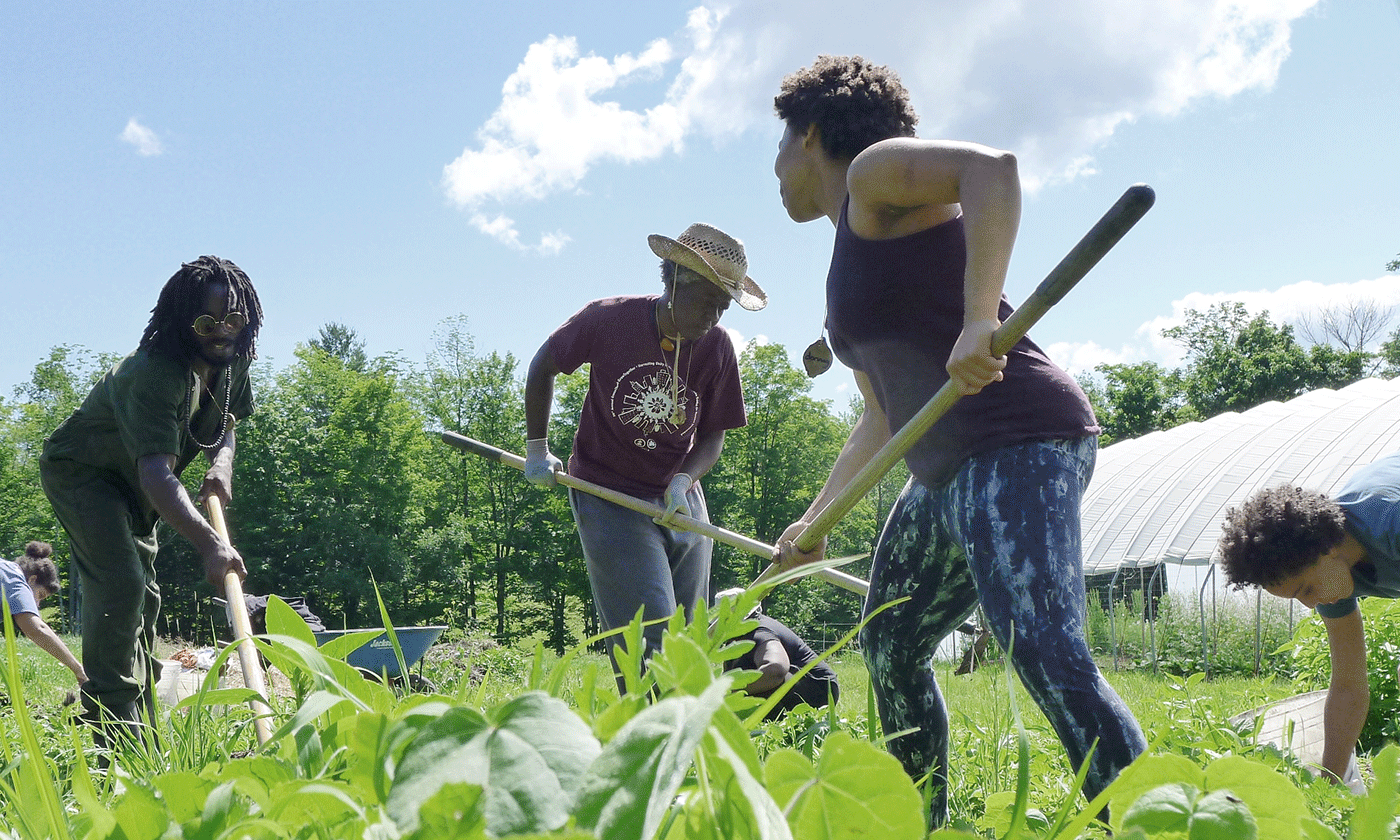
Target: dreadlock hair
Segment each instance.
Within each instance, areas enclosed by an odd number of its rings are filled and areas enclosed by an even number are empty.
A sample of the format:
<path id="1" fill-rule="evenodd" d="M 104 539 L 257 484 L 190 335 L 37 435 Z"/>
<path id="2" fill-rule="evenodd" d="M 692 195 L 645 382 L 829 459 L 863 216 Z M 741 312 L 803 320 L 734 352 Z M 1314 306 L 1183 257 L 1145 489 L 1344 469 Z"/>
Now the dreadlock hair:
<path id="1" fill-rule="evenodd" d="M 256 358 L 255 343 L 262 320 L 262 311 L 256 291 L 246 273 L 232 262 L 215 256 L 202 256 L 193 262 L 185 263 L 165 284 L 138 346 L 142 349 L 186 362 L 196 354 L 197 346 L 190 325 L 203 312 L 206 290 L 210 284 L 221 283 L 227 288 L 229 312 L 240 311 L 248 318 L 247 326 L 235 340 L 235 356 Z"/>
<path id="2" fill-rule="evenodd" d="M 873 64 L 860 56 L 819 55 L 815 63 L 783 78 L 780 94 L 774 100 L 775 111 L 793 130 L 804 131 L 814 123 L 819 129 L 823 148 L 835 160 L 850 160 L 873 143 L 893 137 L 912 137 L 918 118 L 909 101 L 909 95 L 896 73 L 886 66 Z"/>
<path id="3" fill-rule="evenodd" d="M 53 548 L 48 542 L 32 541 L 27 544 L 24 555 L 16 561 L 26 579 L 34 578 L 36 584 L 56 593 L 60 588 L 56 566 L 51 558 Z"/>
<path id="4" fill-rule="evenodd" d="M 1289 485 L 1261 490 L 1239 506 L 1228 509 L 1219 546 L 1220 562 L 1231 585 L 1238 590 L 1250 586 L 1267 587 L 1278 583 L 1306 569 L 1342 542 L 1345 536 L 1345 516 L 1339 504 L 1325 495 Z"/>

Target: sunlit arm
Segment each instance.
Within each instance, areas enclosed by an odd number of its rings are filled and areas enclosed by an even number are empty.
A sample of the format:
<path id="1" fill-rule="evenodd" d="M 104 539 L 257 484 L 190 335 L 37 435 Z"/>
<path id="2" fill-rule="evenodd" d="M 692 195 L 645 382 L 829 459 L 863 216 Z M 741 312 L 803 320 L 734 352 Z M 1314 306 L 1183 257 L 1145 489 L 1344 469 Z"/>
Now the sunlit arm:
<path id="1" fill-rule="evenodd" d="M 222 592 L 224 575 L 234 570 L 241 578 L 246 577 L 246 569 L 239 553 L 220 536 L 199 512 L 173 470 L 176 462 L 175 456 L 170 454 L 154 454 L 138 458 L 137 467 L 141 488 L 163 520 L 193 544 L 204 562 L 206 579 Z"/>
<path id="2" fill-rule="evenodd" d="M 22 613 L 14 616 L 14 622 L 22 633 L 38 647 L 55 658 L 71 671 L 79 684 L 88 680 L 83 667 L 66 645 L 44 620 L 41 616 L 33 613 Z"/>
<path id="3" fill-rule="evenodd" d="M 542 439 L 547 437 L 549 420 L 554 398 L 555 378 L 560 372 L 554 360 L 548 340 L 538 350 L 528 366 L 524 396 L 527 439 Z"/>
<path id="4" fill-rule="evenodd" d="M 963 395 L 975 393 L 991 382 L 1000 380 L 1006 360 L 990 355 L 990 337 L 999 324 L 998 312 L 1021 215 L 1021 194 L 1017 161 L 1012 153 L 973 143 L 895 137 L 870 146 L 853 160 L 847 174 L 852 229 L 870 238 L 888 238 L 922 230 L 962 214 L 966 247 L 963 332 L 948 359 L 949 374 Z"/>
<path id="5" fill-rule="evenodd" d="M 790 675 L 790 660 L 785 649 L 780 641 L 771 639 L 751 651 L 752 659 L 761 676 L 744 688 L 749 695 L 765 696 L 770 694 L 784 683 Z"/>
<path id="6" fill-rule="evenodd" d="M 1322 619 L 1327 630 L 1331 660 L 1331 674 L 1328 694 L 1324 709 L 1324 743 L 1322 766 L 1336 781 L 1343 778 L 1369 710 L 1369 687 L 1367 675 L 1365 638 L 1360 609 L 1346 616 Z"/>

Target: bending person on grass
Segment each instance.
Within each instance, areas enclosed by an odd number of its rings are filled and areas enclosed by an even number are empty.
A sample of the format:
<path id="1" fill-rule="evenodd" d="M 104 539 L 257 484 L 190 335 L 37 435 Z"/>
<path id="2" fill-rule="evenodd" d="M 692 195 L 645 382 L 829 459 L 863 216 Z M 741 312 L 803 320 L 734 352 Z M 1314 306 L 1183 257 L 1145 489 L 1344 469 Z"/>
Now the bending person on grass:
<path id="1" fill-rule="evenodd" d="M 1219 562 L 1234 588 L 1259 587 L 1280 598 L 1296 600 L 1319 614 L 1327 633 L 1330 658 L 1330 682 L 1324 711 L 1322 767 L 1332 781 L 1346 781 L 1352 756 L 1368 714 L 1370 701 L 1366 646 L 1359 597 L 1400 598 L 1400 452 L 1374 462 L 1352 475 L 1335 498 L 1290 484 L 1262 490 L 1227 513 L 1219 546 Z"/>
<path id="2" fill-rule="evenodd" d="M 678 513 L 709 521 L 700 480 L 720 458 L 726 430 L 747 424 L 737 360 L 728 334 L 717 325 L 732 300 L 748 311 L 765 307 L 766 295 L 748 275 L 743 244 L 714 227 L 695 223 L 675 239 L 655 234 L 647 238 L 651 250 L 661 258 L 662 294 L 610 297 L 590 302 L 549 336 L 529 364 L 525 396 L 527 435 L 526 477 L 533 483 L 553 487 L 562 462 L 548 451 L 547 436 L 555 377 L 589 363 L 589 384 L 573 445 L 568 474 L 666 507 L 666 520 Z M 681 606 L 689 619 L 696 605 L 708 599 L 712 540 L 691 532 L 673 530 L 645 515 L 573 489 L 569 497 L 584 552 L 595 605 L 603 631 L 624 627 L 643 609 L 644 621 L 668 618 Z M 659 647 L 663 627 L 655 624 L 644 631 L 648 655 Z M 609 636 L 610 655 L 619 640 Z"/>
<path id="3" fill-rule="evenodd" d="M 48 542 L 32 541 L 26 545 L 25 554 L 15 562 L 0 557 L 0 589 L 8 602 L 13 623 L 17 631 L 60 662 L 72 672 L 80 686 L 88 679 L 83 667 L 64 642 L 42 618 L 39 608 L 43 601 L 59 591 L 60 583 L 56 567 L 52 559 L 52 547 Z"/>
<path id="4" fill-rule="evenodd" d="M 781 689 L 786 691 L 764 720 L 776 720 L 803 703 L 815 709 L 836 704 L 840 694 L 837 674 L 809 645 L 790 628 L 778 620 L 762 613 L 757 603 L 746 618 L 758 621 L 758 626 L 747 633 L 733 638 L 730 642 L 747 641 L 754 643 L 751 650 L 724 663 L 723 670 L 754 670 L 761 675 L 742 689 L 751 696 L 767 698 Z M 716 600 L 742 595 L 745 590 L 740 587 L 717 593 Z M 797 673 L 815 661 L 808 672 L 794 682 Z"/>
<path id="5" fill-rule="evenodd" d="M 83 593 L 81 614 L 83 664 L 88 678 L 81 690 L 86 719 L 100 724 L 99 734 L 139 730 L 142 715 L 154 712 L 154 686 L 161 672 L 153 647 L 161 594 L 156 580 L 157 524 L 163 521 L 192 542 L 203 561 L 206 579 L 220 592 L 227 572 L 247 576 L 243 559 L 200 515 L 179 477 L 201 451 L 210 463 L 197 498 L 215 495 L 226 505 L 231 502 L 236 420 L 252 413 L 252 393 L 249 372 L 263 311 L 248 276 L 234 263 L 209 255 L 184 265 L 165 283 L 137 349 L 110 368 L 79 406 L 46 440 L 39 463 L 43 488 L 69 538 Z"/>
<path id="6" fill-rule="evenodd" d="M 1100 674 L 1084 638 L 1085 595 L 1080 557 L 1079 501 L 1093 468 L 1099 427 L 1081 388 L 1026 337 L 1005 358 L 990 355 L 990 336 L 1012 310 L 1002 291 L 1020 215 L 1020 183 L 1013 155 L 975 143 L 918 139 L 907 92 L 893 72 L 856 57 L 825 57 L 784 79 L 774 107 L 785 125 L 774 166 L 785 208 L 796 222 L 827 218 L 837 230 L 826 287 L 827 327 L 837 358 L 853 369 L 865 408 L 808 514 L 782 534 L 775 559 L 781 569 L 818 559 L 826 540 L 811 554 L 799 554 L 792 543 L 811 520 L 950 378 L 964 397 L 906 453 L 912 477 L 893 507 L 875 548 L 866 612 L 906 595 L 911 600 L 875 616 L 860 633 L 884 731 L 902 734 L 888 745 L 912 778 L 932 775 L 931 821 L 946 822 L 949 748 L 947 712 L 931 666 L 936 647 L 980 604 L 1031 695 L 1055 728 L 1075 767 L 1090 761 L 1085 791 L 1092 798 L 1146 747 L 1135 718 Z"/>

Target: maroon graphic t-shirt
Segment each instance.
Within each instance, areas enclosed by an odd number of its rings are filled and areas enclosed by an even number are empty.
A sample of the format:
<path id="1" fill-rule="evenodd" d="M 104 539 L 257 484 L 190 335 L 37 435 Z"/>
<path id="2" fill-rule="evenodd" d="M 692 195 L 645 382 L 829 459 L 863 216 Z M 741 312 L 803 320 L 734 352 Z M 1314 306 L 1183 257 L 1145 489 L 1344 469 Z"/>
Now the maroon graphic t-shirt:
<path id="1" fill-rule="evenodd" d="M 589 303 L 551 334 L 548 344 L 558 370 L 570 374 L 585 363 L 590 364 L 589 383 L 568 468 L 570 475 L 643 498 L 662 496 L 697 437 L 746 425 L 746 415 L 736 356 L 729 335 L 718 325 L 696 341 L 683 343 L 678 352 L 662 350 L 654 317 L 657 295 L 604 298 Z M 679 385 L 673 389 L 673 370 L 679 374 Z"/>

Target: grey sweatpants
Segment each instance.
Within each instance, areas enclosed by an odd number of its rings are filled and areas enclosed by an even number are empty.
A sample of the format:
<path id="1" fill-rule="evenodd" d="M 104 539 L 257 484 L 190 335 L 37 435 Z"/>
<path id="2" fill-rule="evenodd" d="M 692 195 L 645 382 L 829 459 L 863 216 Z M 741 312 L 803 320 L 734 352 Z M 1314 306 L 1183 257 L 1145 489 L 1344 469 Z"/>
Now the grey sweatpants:
<path id="1" fill-rule="evenodd" d="M 593 596 L 602 629 L 606 632 L 629 624 L 641 607 L 644 621 L 670 618 L 680 606 L 689 621 L 697 604 L 708 599 L 713 540 L 691 532 L 679 531 L 656 524 L 650 516 L 572 489 L 569 498 L 585 556 Z M 703 491 L 698 481 L 687 494 L 691 517 L 708 523 L 709 519 Z M 659 648 L 665 624 L 659 623 L 643 630 L 648 657 Z M 607 638 L 610 656 L 621 635 Z M 662 505 L 660 497 L 648 500 Z"/>

